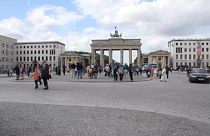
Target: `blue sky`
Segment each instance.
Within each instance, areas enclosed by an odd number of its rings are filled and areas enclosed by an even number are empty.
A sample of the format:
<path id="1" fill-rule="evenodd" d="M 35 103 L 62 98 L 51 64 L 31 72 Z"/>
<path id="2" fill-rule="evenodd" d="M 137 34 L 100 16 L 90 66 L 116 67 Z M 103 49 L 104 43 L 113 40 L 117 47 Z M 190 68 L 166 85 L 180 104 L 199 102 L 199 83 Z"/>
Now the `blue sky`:
<path id="1" fill-rule="evenodd" d="M 202 0 L 124 0 L 48 0 L 2 0 L 0 7 L 0 35 L 3 35 L 15 38 L 19 41 L 47 41 L 51 40 L 56 41 L 60 41 L 66 44 L 66 50 L 77 50 L 90 51 L 90 46 L 91 40 L 98 39 L 109 39 L 109 33 L 114 32 L 114 26 L 118 26 L 118 31 L 123 34 L 123 38 L 137 38 L 142 40 L 142 50 L 144 53 L 161 49 L 168 50 L 167 45 L 168 41 L 175 38 L 209 38 L 210 32 L 210 1 Z"/>

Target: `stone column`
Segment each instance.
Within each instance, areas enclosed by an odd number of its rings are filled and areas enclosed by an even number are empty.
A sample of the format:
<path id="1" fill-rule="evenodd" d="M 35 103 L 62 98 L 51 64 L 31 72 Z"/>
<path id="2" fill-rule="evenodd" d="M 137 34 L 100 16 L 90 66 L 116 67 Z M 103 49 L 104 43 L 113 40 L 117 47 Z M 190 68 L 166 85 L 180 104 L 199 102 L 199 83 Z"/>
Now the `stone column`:
<path id="1" fill-rule="evenodd" d="M 112 64 L 112 49 L 109 49 L 109 64 L 113 65 Z"/>
<path id="2" fill-rule="evenodd" d="M 120 51 L 120 64 L 123 65 L 123 58 L 124 54 L 122 53 L 124 53 L 122 48 Z"/>
<path id="3" fill-rule="evenodd" d="M 102 48 L 100 51 L 100 64 L 103 68 L 104 66 L 104 50 Z"/>
<path id="4" fill-rule="evenodd" d="M 140 61 L 141 57 L 140 49 L 138 49 L 137 52 L 137 65 L 139 66 L 141 62 L 140 63 L 141 59 Z"/>
<path id="5" fill-rule="evenodd" d="M 95 50 L 93 49 L 91 49 L 91 63 L 95 64 Z"/>
<path id="6" fill-rule="evenodd" d="M 132 49 L 129 49 L 129 64 L 132 64 Z"/>
<path id="7" fill-rule="evenodd" d="M 62 67 L 63 63 L 63 57 L 61 55 L 61 66 L 59 67 Z"/>

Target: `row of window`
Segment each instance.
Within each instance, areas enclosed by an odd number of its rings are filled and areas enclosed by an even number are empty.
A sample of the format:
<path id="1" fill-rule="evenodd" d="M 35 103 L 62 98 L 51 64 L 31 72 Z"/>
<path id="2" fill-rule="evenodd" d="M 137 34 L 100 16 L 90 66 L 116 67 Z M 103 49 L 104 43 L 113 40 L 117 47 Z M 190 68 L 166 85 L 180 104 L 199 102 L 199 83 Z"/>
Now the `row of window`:
<path id="1" fill-rule="evenodd" d="M 13 62 L 13 58 L 10 58 L 10 59 L 7 57 L 2 57 L 1 61 L 4 62 Z"/>
<path id="2" fill-rule="evenodd" d="M 177 47 L 176 49 L 176 53 L 182 53 L 182 48 L 181 47 Z M 193 49 L 193 52 L 196 52 L 196 48 L 188 48 L 188 50 L 190 53 Z M 209 52 L 209 48 L 201 48 L 201 51 L 204 52 L 204 51 Z M 187 52 L 187 48 L 184 48 L 184 52 Z"/>
<path id="3" fill-rule="evenodd" d="M 184 60 L 182 59 L 186 60 L 189 59 L 189 60 L 193 59 L 193 60 L 197 59 L 195 53 L 194 55 L 188 54 L 190 55 L 184 54 L 186 55 L 179 54 L 181 55 L 176 54 L 176 60 Z M 205 59 L 208 60 L 209 59 L 209 55 L 208 54 L 204 55 L 205 54 L 201 55 L 201 59 Z M 188 55 L 188 59 L 187 57 Z M 184 58 L 183 59 L 183 57 L 184 57 Z M 193 57 L 193 58 L 192 59 L 192 57 Z"/>
<path id="4" fill-rule="evenodd" d="M 25 48 L 49 48 L 47 47 L 52 48 L 52 45 L 31 45 L 31 47 L 29 45 L 27 46 L 23 45 L 25 46 L 21 45 L 20 47 L 20 45 L 18 46 L 17 44 L 16 49 L 21 48 L 19 49 Z M 53 48 L 56 48 L 56 45 L 53 45 Z"/>
<path id="5" fill-rule="evenodd" d="M 178 43 L 177 41 L 176 45 L 188 45 L 186 44 L 191 45 L 196 45 L 196 43 L 195 42 L 191 43 L 192 42 L 186 43 L 187 42 L 183 43 Z M 201 45 L 209 45 L 209 43 L 207 41 L 206 43 L 202 42 Z"/>
<path id="6" fill-rule="evenodd" d="M 191 62 L 193 63 L 189 62 L 190 63 L 186 62 L 176 62 L 176 67 L 178 67 L 180 65 L 186 65 L 190 67 L 197 67 L 198 66 L 196 62 Z M 209 66 L 209 62 L 202 62 L 201 64 L 203 68 L 208 67 Z"/>
<path id="7" fill-rule="evenodd" d="M 39 57 L 41 56 L 35 57 L 37 56 L 33 57 L 16 57 L 16 61 L 19 62 L 31 62 L 35 60 L 40 61 L 44 60 L 49 61 L 55 61 L 56 57 L 55 56 L 51 57 L 53 56 L 49 56 L 43 57 L 45 56 Z"/>
<path id="8" fill-rule="evenodd" d="M 39 51 L 41 50 L 36 51 L 38 50 L 31 51 L 27 50 L 28 51 L 16 51 L 16 54 L 42 54 L 40 53 L 45 54 L 43 53 L 48 54 L 48 50 L 43 51 L 45 50 L 43 50 Z M 50 50 L 50 55 L 55 55 L 55 49 L 51 49 L 53 50 Z"/>

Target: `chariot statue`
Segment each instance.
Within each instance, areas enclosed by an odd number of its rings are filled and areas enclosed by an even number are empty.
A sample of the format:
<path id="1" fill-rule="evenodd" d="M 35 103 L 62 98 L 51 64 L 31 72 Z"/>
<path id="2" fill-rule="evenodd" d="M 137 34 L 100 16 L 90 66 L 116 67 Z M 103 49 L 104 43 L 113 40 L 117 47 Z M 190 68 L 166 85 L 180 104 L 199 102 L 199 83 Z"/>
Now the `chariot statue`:
<path id="1" fill-rule="evenodd" d="M 114 34 L 110 33 L 111 38 L 118 38 L 122 37 L 122 33 L 118 34 L 117 26 L 115 26 L 115 33 Z"/>

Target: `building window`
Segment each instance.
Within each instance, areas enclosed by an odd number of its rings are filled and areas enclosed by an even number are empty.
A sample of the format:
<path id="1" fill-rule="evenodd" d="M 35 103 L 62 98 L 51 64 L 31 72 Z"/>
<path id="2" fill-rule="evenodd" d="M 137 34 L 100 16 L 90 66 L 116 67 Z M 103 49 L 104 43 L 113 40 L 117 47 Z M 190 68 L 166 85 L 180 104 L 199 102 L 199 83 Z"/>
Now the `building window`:
<path id="1" fill-rule="evenodd" d="M 187 52 L 187 48 L 184 48 L 184 52 Z"/>
<path id="2" fill-rule="evenodd" d="M 189 67 L 191 67 L 191 62 L 189 62 Z"/>
<path id="3" fill-rule="evenodd" d="M 30 47 L 33 48 L 33 46 Z"/>
<path id="4" fill-rule="evenodd" d="M 25 48 L 25 46 L 22 47 Z"/>
<path id="5" fill-rule="evenodd" d="M 191 52 L 191 48 L 189 48 L 189 52 Z"/>
<path id="6" fill-rule="evenodd" d="M 29 54 L 29 51 L 27 51 L 27 54 Z"/>
<path id="7" fill-rule="evenodd" d="M 29 57 L 27 57 L 27 61 L 29 61 Z"/>
<path id="8" fill-rule="evenodd" d="M 206 66 L 209 67 L 209 63 L 207 62 L 206 61 Z"/>
<path id="9" fill-rule="evenodd" d="M 31 54 L 33 54 L 33 51 L 31 51 Z"/>
<path id="10" fill-rule="evenodd" d="M 25 54 L 25 51 L 22 53 Z"/>
<path id="11" fill-rule="evenodd" d="M 29 46 L 26 47 L 29 48 Z"/>
<path id="12" fill-rule="evenodd" d="M 38 61 L 40 61 L 40 56 L 38 56 Z"/>
<path id="13" fill-rule="evenodd" d="M 209 59 L 209 55 L 207 53 L 206 57 L 207 61 Z"/>
<path id="14" fill-rule="evenodd" d="M 203 45 L 204 45 L 203 41 L 202 44 Z"/>
<path id="15" fill-rule="evenodd" d="M 180 56 L 180 60 L 182 60 L 182 53 Z"/>
<path id="16" fill-rule="evenodd" d="M 18 55 L 18 51 L 16 51 L 17 56 Z"/>
<path id="17" fill-rule="evenodd" d="M 31 57 L 31 61 L 33 61 L 33 57 Z"/>
<path id="18" fill-rule="evenodd" d="M 55 61 L 55 56 L 53 56 L 53 61 Z"/>
<path id="19" fill-rule="evenodd" d="M 23 59 L 24 63 L 26 60 L 24 56 Z"/>
<path id="20" fill-rule="evenodd" d="M 182 43 L 179 44 L 182 45 Z"/>
<path id="21" fill-rule="evenodd" d="M 189 54 L 189 60 L 191 60 L 191 54 Z"/>
<path id="22" fill-rule="evenodd" d="M 191 45 L 191 43 L 188 44 Z"/>
<path id="23" fill-rule="evenodd" d="M 209 48 L 206 48 L 206 52 L 210 51 L 209 50 Z"/>
<path id="24" fill-rule="evenodd" d="M 22 61 L 22 57 L 20 57 L 20 61 Z"/>
<path id="25" fill-rule="evenodd" d="M 46 61 L 48 61 L 48 56 L 46 56 Z"/>
<path id="26" fill-rule="evenodd" d="M 48 50 L 46 50 L 46 54 L 48 54 Z"/>
<path id="27" fill-rule="evenodd" d="M 176 60 L 178 60 L 178 55 L 176 55 Z"/>
<path id="28" fill-rule="evenodd" d="M 178 45 L 178 43 L 175 44 Z"/>
<path id="29" fill-rule="evenodd" d="M 202 52 L 204 52 L 204 48 L 202 48 Z"/>
<path id="30" fill-rule="evenodd" d="M 184 43 L 184 45 L 187 45 L 187 43 Z"/>
<path id="31" fill-rule="evenodd" d="M 16 57 L 16 61 L 18 62 L 18 57 Z"/>
<path id="32" fill-rule="evenodd" d="M 193 57 L 194 61 L 196 59 L 196 55 L 194 53 Z"/>
<path id="33" fill-rule="evenodd" d="M 193 61 L 193 67 L 197 66 L 196 65 L 195 61 L 194 63 Z"/>
<path id="34" fill-rule="evenodd" d="M 52 61 L 52 57 L 50 55 L 49 61 Z"/>
<path id="35" fill-rule="evenodd" d="M 177 47 L 176 49 L 176 53 L 182 53 L 182 48 L 181 47 Z"/>
<path id="36" fill-rule="evenodd" d="M 195 43 L 192 44 L 195 45 Z"/>
<path id="37" fill-rule="evenodd" d="M 187 58 L 187 54 L 185 54 L 185 61 Z"/>
<path id="38" fill-rule="evenodd" d="M 204 55 L 202 55 L 202 59 L 204 59 Z"/>
<path id="39" fill-rule="evenodd" d="M 40 50 L 38 50 L 38 54 L 40 54 Z"/>
<path id="40" fill-rule="evenodd" d="M 34 54 L 36 54 L 36 50 L 35 49 Z"/>
<path id="41" fill-rule="evenodd" d="M 42 50 L 42 54 L 44 54 L 44 50 Z"/>
<path id="42" fill-rule="evenodd" d="M 195 50 L 197 49 L 193 48 L 193 52 L 197 51 Z"/>
<path id="43" fill-rule="evenodd" d="M 20 51 L 20 54 L 22 54 L 22 51 Z"/>
<path id="44" fill-rule="evenodd" d="M 208 45 L 208 43 L 205 44 Z"/>

